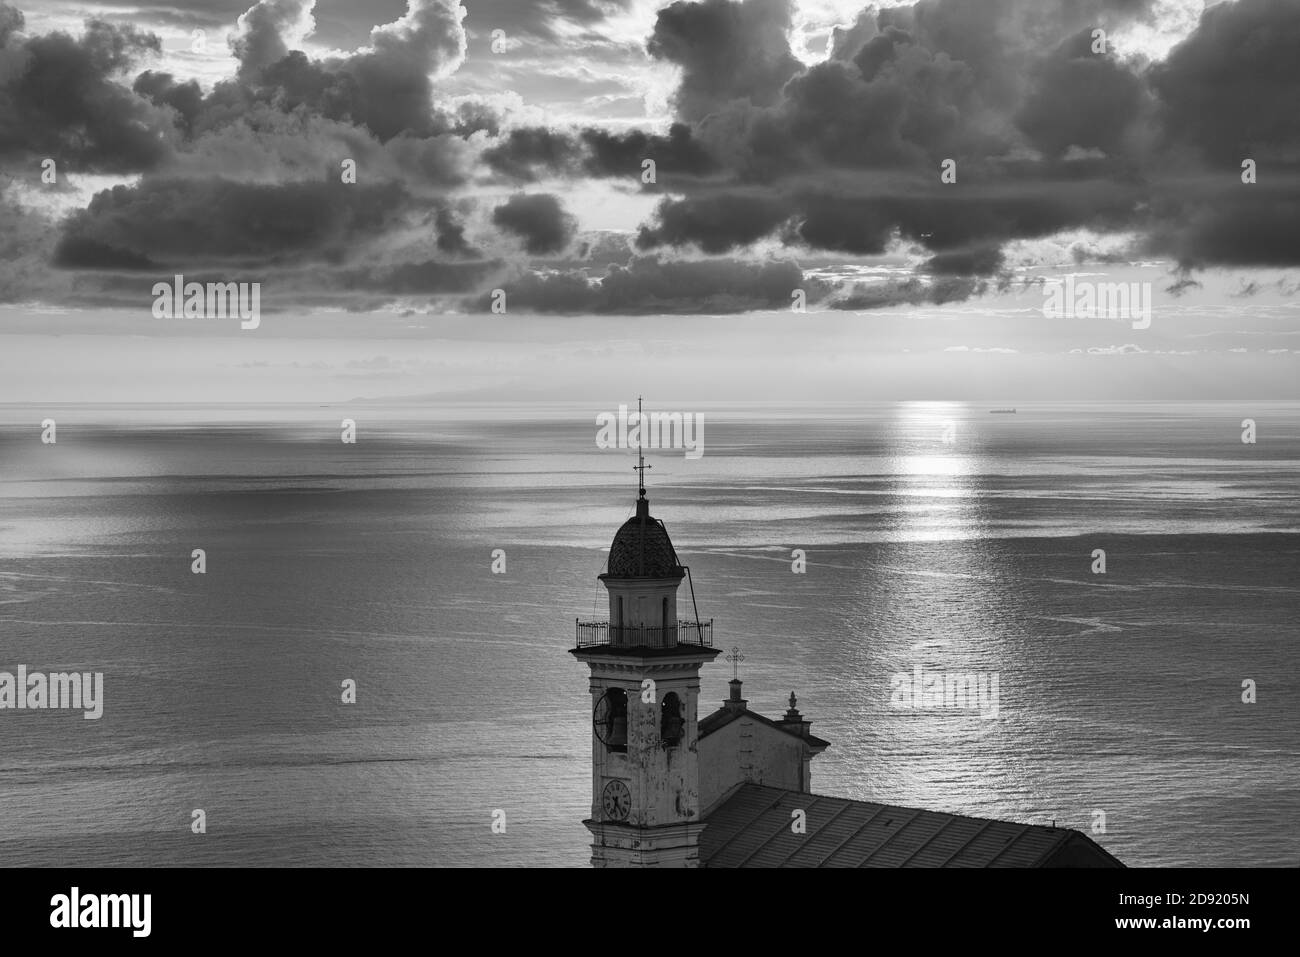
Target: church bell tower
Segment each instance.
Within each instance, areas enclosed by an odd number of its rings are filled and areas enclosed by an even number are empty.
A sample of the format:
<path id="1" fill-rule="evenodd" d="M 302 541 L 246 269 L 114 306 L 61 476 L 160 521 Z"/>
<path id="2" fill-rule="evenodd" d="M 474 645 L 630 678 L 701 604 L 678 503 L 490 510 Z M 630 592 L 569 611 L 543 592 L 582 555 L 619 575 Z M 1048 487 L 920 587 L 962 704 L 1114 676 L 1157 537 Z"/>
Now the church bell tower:
<path id="1" fill-rule="evenodd" d="M 677 590 L 690 571 L 680 564 L 663 523 L 651 516 L 644 486 L 644 458 L 635 515 L 618 530 L 610 549 L 606 573 L 599 576 L 609 595 L 608 619 L 576 622 L 576 646 L 570 653 L 589 666 L 592 715 L 592 810 L 585 824 L 593 835 L 592 864 L 598 867 L 641 866 L 693 867 L 698 865 L 698 839 L 704 825 L 700 823 L 697 712 L 700 667 L 720 653 L 712 647 L 712 621 L 678 620 Z"/>

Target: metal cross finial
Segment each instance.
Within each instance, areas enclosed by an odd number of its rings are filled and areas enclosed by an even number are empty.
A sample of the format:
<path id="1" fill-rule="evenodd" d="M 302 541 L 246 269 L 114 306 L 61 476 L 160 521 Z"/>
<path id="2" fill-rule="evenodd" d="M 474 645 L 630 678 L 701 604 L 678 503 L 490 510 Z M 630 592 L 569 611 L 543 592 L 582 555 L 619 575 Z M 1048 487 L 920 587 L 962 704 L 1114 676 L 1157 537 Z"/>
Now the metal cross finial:
<path id="1" fill-rule="evenodd" d="M 654 467 L 645 465 L 643 452 L 644 446 L 644 422 L 642 410 L 642 397 L 638 396 L 638 437 L 639 465 L 632 468 L 639 472 L 639 491 L 643 496 L 645 491 L 644 478 L 644 470 Z"/>
<path id="2" fill-rule="evenodd" d="M 741 654 L 738 646 L 733 646 L 731 653 L 724 658 L 733 663 L 733 680 L 738 680 L 738 667 L 740 662 L 744 660 L 744 656 Z"/>

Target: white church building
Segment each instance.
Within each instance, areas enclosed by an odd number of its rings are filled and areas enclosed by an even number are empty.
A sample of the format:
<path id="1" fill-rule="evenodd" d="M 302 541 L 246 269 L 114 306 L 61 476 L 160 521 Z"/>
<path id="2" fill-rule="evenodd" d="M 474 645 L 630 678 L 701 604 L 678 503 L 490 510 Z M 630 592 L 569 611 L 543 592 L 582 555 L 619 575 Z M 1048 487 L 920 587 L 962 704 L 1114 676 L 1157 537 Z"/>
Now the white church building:
<path id="1" fill-rule="evenodd" d="M 609 597 L 608 620 L 577 622 L 576 647 L 569 652 L 589 667 L 592 710 L 592 807 L 585 824 L 592 834 L 592 864 L 601 867 L 1118 867 L 1124 865 L 1080 831 L 978 818 L 812 794 L 811 761 L 831 744 L 813 735 L 792 693 L 788 712 L 774 720 L 750 710 L 735 677 L 722 707 L 699 718 L 700 669 L 721 653 L 712 646 L 712 622 L 679 617 L 678 590 L 690 570 L 680 563 L 663 522 L 651 517 L 643 483 L 633 516 L 616 533 L 602 580 Z"/>

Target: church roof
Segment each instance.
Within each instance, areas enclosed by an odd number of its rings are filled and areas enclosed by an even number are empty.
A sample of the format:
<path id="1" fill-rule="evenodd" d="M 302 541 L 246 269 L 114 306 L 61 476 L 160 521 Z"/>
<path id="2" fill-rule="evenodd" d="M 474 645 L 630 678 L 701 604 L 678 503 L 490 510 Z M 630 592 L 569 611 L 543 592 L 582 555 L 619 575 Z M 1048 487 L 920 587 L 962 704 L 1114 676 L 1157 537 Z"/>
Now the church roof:
<path id="1" fill-rule="evenodd" d="M 700 839 L 700 864 L 707 867 L 977 867 L 1123 867 L 1122 863 L 1082 833 L 1075 830 L 970 817 L 797 792 L 753 784 L 741 784 L 704 818 L 705 828 Z M 792 811 L 803 810 L 806 815 L 806 834 L 792 833 Z"/>
<path id="2" fill-rule="evenodd" d="M 685 573 L 680 565 L 665 527 L 662 522 L 649 516 L 648 503 L 643 489 L 637 504 L 636 514 L 622 525 L 616 534 L 610 549 L 606 575 L 601 577 L 622 578 L 646 577 L 651 578 L 682 578 Z"/>
<path id="3" fill-rule="evenodd" d="M 698 737 L 703 738 L 742 717 L 746 717 L 782 732 L 807 741 L 814 750 L 824 749 L 830 746 L 830 742 L 810 734 L 805 738 L 796 730 L 756 712 L 743 708 L 728 708 L 724 706 L 698 721 Z"/>

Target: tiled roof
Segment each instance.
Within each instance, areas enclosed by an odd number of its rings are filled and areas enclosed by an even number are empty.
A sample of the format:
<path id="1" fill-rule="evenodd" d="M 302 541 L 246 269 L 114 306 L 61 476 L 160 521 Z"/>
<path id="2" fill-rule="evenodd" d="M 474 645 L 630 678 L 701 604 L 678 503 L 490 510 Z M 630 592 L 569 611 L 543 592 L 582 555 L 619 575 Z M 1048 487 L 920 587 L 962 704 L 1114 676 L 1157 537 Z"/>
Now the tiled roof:
<path id="1" fill-rule="evenodd" d="M 1021 824 L 802 793 L 745 783 L 708 814 L 700 843 L 700 862 L 705 867 L 1020 867 L 1070 866 L 1123 867 L 1122 863 L 1082 833 L 1074 830 Z M 800 809 L 806 812 L 806 834 L 792 833 L 792 812 Z"/>
<path id="2" fill-rule="evenodd" d="M 684 576 L 664 524 L 647 514 L 638 514 L 627 520 L 616 533 L 608 557 L 608 576 L 614 578 L 646 577 L 657 578 L 680 578 Z"/>

